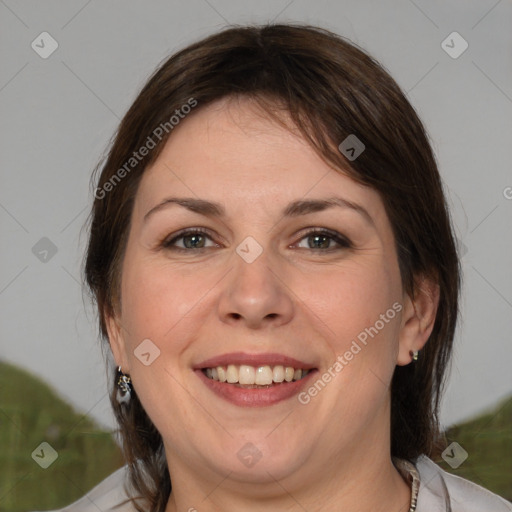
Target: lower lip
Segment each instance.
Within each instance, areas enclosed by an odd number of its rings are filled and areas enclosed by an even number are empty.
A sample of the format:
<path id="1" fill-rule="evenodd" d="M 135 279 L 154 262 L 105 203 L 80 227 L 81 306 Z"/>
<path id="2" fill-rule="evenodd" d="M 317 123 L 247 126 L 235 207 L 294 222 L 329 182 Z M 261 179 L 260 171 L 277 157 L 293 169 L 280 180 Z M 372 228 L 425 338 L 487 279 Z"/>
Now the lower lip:
<path id="1" fill-rule="evenodd" d="M 298 394 L 316 372 L 316 370 L 312 370 L 304 377 L 298 381 L 286 382 L 275 384 L 268 388 L 245 388 L 239 387 L 233 384 L 225 383 L 208 378 L 201 370 L 195 370 L 195 372 L 208 388 L 222 398 L 238 406 L 251 407 L 258 407 L 269 406 L 290 398 Z"/>

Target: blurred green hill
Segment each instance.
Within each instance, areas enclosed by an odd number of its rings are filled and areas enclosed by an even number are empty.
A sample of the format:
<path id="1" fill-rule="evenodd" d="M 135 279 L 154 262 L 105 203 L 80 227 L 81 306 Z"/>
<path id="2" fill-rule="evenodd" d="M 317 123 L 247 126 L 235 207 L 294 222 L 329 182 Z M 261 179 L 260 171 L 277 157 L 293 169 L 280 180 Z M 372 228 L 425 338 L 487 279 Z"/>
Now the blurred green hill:
<path id="1" fill-rule="evenodd" d="M 87 417 L 79 414 L 55 394 L 47 384 L 28 373 L 9 364 L 0 362 L 0 512 L 24 512 L 32 510 L 49 510 L 62 507 L 75 501 L 111 473 L 123 465 L 122 456 L 110 433 L 100 429 Z M 484 414 L 473 420 L 451 428 L 446 433 L 448 443 L 455 441 L 468 452 L 468 457 L 457 469 L 453 469 L 440 457 L 434 459 L 443 469 L 473 481 L 512 501 L 512 397 L 498 405 L 495 409 Z M 45 470 L 34 461 L 47 462 L 51 456 L 50 450 L 45 446 L 38 448 L 42 442 L 47 442 L 58 454 L 57 459 Z"/>
<path id="2" fill-rule="evenodd" d="M 445 432 L 448 443 L 457 442 L 468 454 L 467 458 L 458 468 L 453 469 L 441 458 L 436 458 L 435 462 L 447 471 L 472 481 L 492 491 L 512 502 L 512 397 L 508 397 L 494 408 L 470 421 L 452 427 Z"/>
<path id="3" fill-rule="evenodd" d="M 124 464 L 121 453 L 109 432 L 102 431 L 87 417 L 79 414 L 69 405 L 56 396 L 47 384 L 28 373 L 9 364 L 0 362 L 0 511 L 11 512 L 38 510 L 48 510 L 62 507 L 82 496 L 98 482 Z M 45 447 L 35 450 L 43 442 L 47 442 L 57 453 L 57 458 L 47 469 L 43 469 L 34 460 L 44 464 L 51 461 L 52 452 Z"/>

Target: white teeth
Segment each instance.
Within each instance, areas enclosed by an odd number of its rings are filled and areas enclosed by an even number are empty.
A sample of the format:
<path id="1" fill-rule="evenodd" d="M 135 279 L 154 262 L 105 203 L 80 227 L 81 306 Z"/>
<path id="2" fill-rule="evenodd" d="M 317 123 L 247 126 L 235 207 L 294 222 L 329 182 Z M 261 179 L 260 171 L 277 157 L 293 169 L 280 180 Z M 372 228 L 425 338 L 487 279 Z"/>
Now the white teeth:
<path id="1" fill-rule="evenodd" d="M 284 367 L 280 365 L 273 367 L 273 381 L 277 383 L 280 383 L 284 381 L 285 375 Z"/>
<path id="2" fill-rule="evenodd" d="M 250 385 L 255 384 L 255 377 L 256 371 L 254 367 L 246 365 L 241 365 L 239 371 L 239 376 L 238 383 L 245 385 Z"/>
<path id="3" fill-rule="evenodd" d="M 237 383 L 239 379 L 239 373 L 238 368 L 234 365 L 228 365 L 227 368 L 226 374 L 226 378 L 228 383 Z M 207 371 L 207 377 L 208 375 L 208 369 Z"/>
<path id="4" fill-rule="evenodd" d="M 227 380 L 226 370 L 222 367 L 217 367 L 218 380 L 221 382 L 226 382 Z"/>
<path id="5" fill-rule="evenodd" d="M 308 374 L 310 370 L 295 369 L 292 367 L 286 367 L 279 365 L 272 367 L 268 365 L 258 367 L 254 367 L 249 365 L 235 365 L 231 364 L 226 367 L 220 366 L 213 368 L 206 368 L 204 372 L 209 379 L 232 384 L 239 384 L 242 386 L 269 386 L 273 383 L 291 382 L 299 380 Z"/>
<path id="6" fill-rule="evenodd" d="M 258 367 L 256 371 L 256 373 L 255 384 L 260 385 L 268 385 L 272 384 L 273 374 L 272 369 L 268 366 L 264 366 L 262 367 Z"/>

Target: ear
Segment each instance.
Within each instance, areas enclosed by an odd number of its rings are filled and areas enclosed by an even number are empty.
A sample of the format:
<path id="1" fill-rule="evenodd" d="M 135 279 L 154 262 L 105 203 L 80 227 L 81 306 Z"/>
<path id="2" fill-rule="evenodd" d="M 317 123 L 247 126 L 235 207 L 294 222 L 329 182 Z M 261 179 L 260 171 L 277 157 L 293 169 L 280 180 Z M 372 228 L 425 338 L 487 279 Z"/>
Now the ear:
<path id="1" fill-rule="evenodd" d="M 116 365 L 121 366 L 123 373 L 129 373 L 130 370 L 128 358 L 126 356 L 126 350 L 124 332 L 120 319 L 120 314 L 116 312 L 106 311 L 104 315 L 110 345 Z"/>
<path id="2" fill-rule="evenodd" d="M 411 363 L 413 352 L 421 350 L 426 343 L 434 327 L 439 300 L 439 286 L 436 279 L 421 276 L 415 279 L 414 299 L 404 293 L 404 306 L 401 329 L 399 335 L 399 350 L 397 360 L 397 365 L 402 366 Z"/>

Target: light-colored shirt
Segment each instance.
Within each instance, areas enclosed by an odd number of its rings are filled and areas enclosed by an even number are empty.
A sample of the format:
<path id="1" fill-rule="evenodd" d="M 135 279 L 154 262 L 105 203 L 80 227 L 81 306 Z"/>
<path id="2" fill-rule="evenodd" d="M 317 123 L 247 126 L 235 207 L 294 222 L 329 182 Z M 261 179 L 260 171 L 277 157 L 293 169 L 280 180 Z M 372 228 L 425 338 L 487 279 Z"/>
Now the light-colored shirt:
<path id="1" fill-rule="evenodd" d="M 504 499 L 476 484 L 460 477 L 447 473 L 426 456 L 420 456 L 414 465 L 419 477 L 419 488 L 415 512 L 512 512 L 512 504 Z M 96 512 L 100 510 L 104 512 L 137 512 L 130 501 L 120 508 L 118 505 L 130 498 L 125 489 L 125 484 L 128 480 L 128 471 L 126 465 L 109 476 L 84 496 L 72 504 L 56 512 Z"/>

